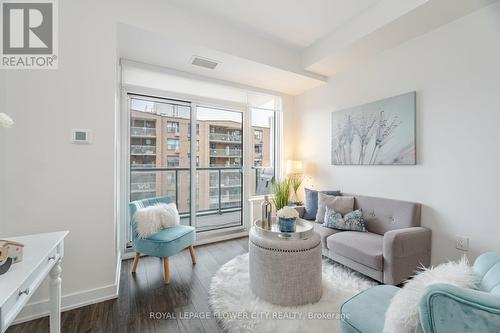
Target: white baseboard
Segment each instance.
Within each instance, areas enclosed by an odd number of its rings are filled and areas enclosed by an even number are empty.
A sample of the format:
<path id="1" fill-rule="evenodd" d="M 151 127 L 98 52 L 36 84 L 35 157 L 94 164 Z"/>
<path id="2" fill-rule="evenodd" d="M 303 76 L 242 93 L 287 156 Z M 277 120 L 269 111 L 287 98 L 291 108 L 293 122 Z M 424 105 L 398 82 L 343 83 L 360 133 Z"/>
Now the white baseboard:
<path id="1" fill-rule="evenodd" d="M 118 255 L 117 267 L 116 271 L 115 282 L 114 284 L 69 294 L 63 295 L 61 298 L 61 309 L 63 312 L 88 305 L 97 303 L 113 299 L 118 298 L 121 269 L 121 256 Z M 12 324 L 13 325 L 36 319 L 43 317 L 48 316 L 50 307 L 49 299 L 44 300 L 32 303 L 28 303 L 23 309 Z"/>

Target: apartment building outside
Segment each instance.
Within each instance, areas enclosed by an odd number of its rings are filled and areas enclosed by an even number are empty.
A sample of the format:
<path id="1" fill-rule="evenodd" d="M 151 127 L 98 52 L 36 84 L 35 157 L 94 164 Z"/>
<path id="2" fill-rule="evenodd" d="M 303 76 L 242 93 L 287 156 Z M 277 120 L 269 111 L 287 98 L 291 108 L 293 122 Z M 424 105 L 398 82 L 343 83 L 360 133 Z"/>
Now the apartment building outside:
<path id="1" fill-rule="evenodd" d="M 241 171 L 243 146 L 242 123 L 237 121 L 219 120 L 196 120 L 196 134 L 191 138 L 190 130 L 189 107 L 175 106 L 166 112 L 157 109 L 158 102 L 148 111 L 131 109 L 130 150 L 131 173 L 130 178 L 130 201 L 159 196 L 169 196 L 177 203 L 180 213 L 189 213 L 190 201 L 190 139 L 196 140 L 196 153 L 197 181 L 196 191 L 198 212 L 236 208 L 240 208 L 242 199 L 242 178 Z M 252 180 L 257 186 L 259 176 L 263 167 L 273 170 L 272 147 L 272 119 L 267 126 L 253 126 L 251 136 L 253 142 L 252 155 Z M 152 168 L 151 172 L 147 171 L 134 172 L 136 169 Z"/>

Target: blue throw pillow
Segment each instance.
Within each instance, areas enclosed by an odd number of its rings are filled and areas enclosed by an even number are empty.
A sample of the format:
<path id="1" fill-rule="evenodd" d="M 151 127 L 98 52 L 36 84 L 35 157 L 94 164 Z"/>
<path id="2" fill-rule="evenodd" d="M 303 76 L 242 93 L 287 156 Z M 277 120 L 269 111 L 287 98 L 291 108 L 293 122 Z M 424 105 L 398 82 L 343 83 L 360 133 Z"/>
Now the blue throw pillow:
<path id="1" fill-rule="evenodd" d="M 340 213 L 336 212 L 332 209 L 327 207 L 325 217 L 325 221 L 323 226 L 335 229 L 344 230 L 355 231 L 366 232 L 366 226 L 363 217 L 362 208 L 348 213 L 343 216 Z"/>
<path id="2" fill-rule="evenodd" d="M 318 208 L 318 191 L 306 188 L 305 189 L 305 210 L 303 218 L 307 220 L 315 220 Z M 339 196 L 341 195 L 340 191 L 335 191 L 331 190 L 333 191 L 319 191 L 322 193 L 329 195 L 335 196 Z"/>

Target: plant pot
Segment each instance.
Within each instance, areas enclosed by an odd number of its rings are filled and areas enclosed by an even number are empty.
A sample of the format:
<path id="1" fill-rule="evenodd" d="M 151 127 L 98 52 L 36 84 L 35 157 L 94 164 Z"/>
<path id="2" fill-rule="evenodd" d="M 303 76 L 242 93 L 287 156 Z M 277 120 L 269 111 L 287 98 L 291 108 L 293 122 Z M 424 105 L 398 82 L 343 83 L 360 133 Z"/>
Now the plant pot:
<path id="1" fill-rule="evenodd" d="M 281 232 L 295 232 L 296 224 L 296 218 L 285 218 L 279 217 L 279 228 Z"/>

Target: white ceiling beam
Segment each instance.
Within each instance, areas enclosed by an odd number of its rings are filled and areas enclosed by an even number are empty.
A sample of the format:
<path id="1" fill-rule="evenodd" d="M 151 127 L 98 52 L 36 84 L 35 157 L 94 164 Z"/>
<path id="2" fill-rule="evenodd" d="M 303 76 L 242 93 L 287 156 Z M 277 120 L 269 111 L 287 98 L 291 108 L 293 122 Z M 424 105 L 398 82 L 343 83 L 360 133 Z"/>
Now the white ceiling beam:
<path id="1" fill-rule="evenodd" d="M 116 21 L 135 26 L 142 29 L 161 34 L 168 40 L 175 42 L 195 44 L 273 67 L 300 75 L 309 78 L 324 82 L 328 79 L 320 74 L 309 72 L 303 68 L 300 50 L 266 38 L 234 27 L 229 28 L 226 24 L 201 15 L 169 4 L 162 0 L 152 0 L 145 3 L 141 1 L 131 0 L 120 0 L 119 5 L 112 8 Z"/>
<path id="2" fill-rule="evenodd" d="M 372 7 L 336 31 L 312 45 L 303 52 L 303 67 L 307 70 L 327 76 L 334 74 L 381 52 L 396 46 L 406 41 L 433 30 L 440 26 L 450 22 L 498 0 L 384 0 L 379 4 Z"/>

